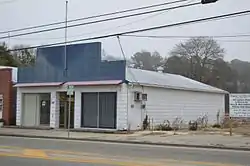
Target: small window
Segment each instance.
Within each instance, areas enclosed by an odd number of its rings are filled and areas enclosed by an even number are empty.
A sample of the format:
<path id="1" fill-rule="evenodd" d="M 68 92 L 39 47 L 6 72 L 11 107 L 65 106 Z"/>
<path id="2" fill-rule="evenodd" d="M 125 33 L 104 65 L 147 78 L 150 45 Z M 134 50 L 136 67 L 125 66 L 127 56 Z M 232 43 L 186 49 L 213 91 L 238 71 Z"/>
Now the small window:
<path id="1" fill-rule="evenodd" d="M 147 94 L 142 94 L 142 99 L 143 101 L 147 101 Z"/>

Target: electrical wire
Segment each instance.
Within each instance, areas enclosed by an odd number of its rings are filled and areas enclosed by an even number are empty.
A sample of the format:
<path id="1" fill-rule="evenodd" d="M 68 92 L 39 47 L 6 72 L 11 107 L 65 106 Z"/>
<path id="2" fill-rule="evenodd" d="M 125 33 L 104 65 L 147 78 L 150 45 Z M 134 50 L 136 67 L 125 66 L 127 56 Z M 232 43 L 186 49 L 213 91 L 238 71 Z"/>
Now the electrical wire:
<path id="1" fill-rule="evenodd" d="M 121 27 L 125 27 L 133 24 L 147 20 L 160 15 L 164 14 L 169 11 L 166 11 L 152 15 L 149 16 L 144 18 L 132 21 L 128 23 L 119 25 L 114 27 L 104 28 L 106 29 L 101 29 L 94 31 L 86 33 L 82 33 L 77 35 L 72 35 L 68 37 L 70 38 L 77 37 L 86 36 L 84 35 L 89 35 L 97 33 L 109 31 L 114 29 L 114 30 Z M 43 38 L 28 38 L 24 37 L 26 38 L 15 38 L 15 40 L 43 40 L 60 39 L 65 38 L 63 37 L 59 37 Z"/>
<path id="2" fill-rule="evenodd" d="M 99 23 L 109 21 L 121 19 L 133 17 L 147 14 L 159 12 L 181 8 L 193 6 L 201 4 L 200 2 L 196 2 L 198 3 L 194 3 L 183 5 L 177 6 L 166 8 L 154 10 L 143 12 L 132 14 L 116 17 L 109 18 L 100 20 L 93 21 L 82 23 L 71 25 L 67 26 L 69 28 L 75 27 L 82 26 L 86 25 Z M 1 37 L 0 38 L 1 39 L 16 37 L 28 35 L 40 33 L 53 31 L 66 28 L 64 27 L 66 26 L 62 26 L 60 27 L 59 27 L 47 29 L 36 31 L 24 33 L 21 33 L 13 35 L 9 35 Z"/>
<path id="3" fill-rule="evenodd" d="M 103 29 L 86 33 L 83 33 L 76 35 L 69 36 L 69 38 L 76 37 L 80 37 L 86 35 L 88 35 L 96 33 L 104 32 L 115 29 L 122 27 L 125 27 L 131 25 L 135 23 L 141 22 L 152 18 L 166 13 L 172 10 L 168 10 L 166 11 L 162 11 L 164 12 L 154 14 L 141 19 L 135 20 L 125 24 L 123 24 L 113 27 Z M 57 39 L 61 39 L 65 37 L 53 37 L 51 38 L 22 38 L 19 40 L 46 40 Z M 191 0 L 187 2 L 187 4 L 192 2 L 196 0 Z M 15 38 L 18 39 L 20 38 Z"/>
<path id="4" fill-rule="evenodd" d="M 132 72 L 130 67 L 126 67 L 126 70 L 130 73 L 133 78 L 133 82 L 131 82 L 133 86 L 135 82 L 139 87 L 140 85 L 142 89 L 142 93 L 144 93 L 144 88 L 136 78 L 133 72 Z M 125 61 L 126 61 L 126 56 L 121 43 L 120 38 L 121 37 L 117 36 L 118 42 L 123 56 Z M 128 94 L 128 85 L 127 87 L 127 96 Z M 128 110 L 128 106 L 127 104 L 127 108 Z"/>
<path id="5" fill-rule="evenodd" d="M 120 41 L 120 38 L 121 37 L 117 36 L 119 46 L 124 59 L 126 62 L 126 57 L 123 49 Z"/>
<path id="6" fill-rule="evenodd" d="M 12 3 L 18 0 L 7 0 L 5 1 L 0 1 L 0 5 L 2 5 Z"/>
<path id="7" fill-rule="evenodd" d="M 238 35 L 224 35 L 204 36 L 205 35 L 197 36 L 164 36 L 148 35 L 121 35 L 123 36 L 130 37 L 145 38 L 154 38 L 165 39 L 180 38 L 190 38 L 205 37 L 210 38 L 208 37 L 215 38 L 229 38 L 244 37 L 250 37 L 250 34 L 240 34 Z"/>
<path id="8" fill-rule="evenodd" d="M 127 62 L 127 59 L 124 51 L 121 43 L 120 38 L 121 37 L 117 36 L 119 46 L 122 54 L 125 61 Z M 139 86 L 140 84 L 136 78 L 134 74 L 130 69 L 129 67 L 127 68 L 134 80 Z"/>
<path id="9" fill-rule="evenodd" d="M 227 38 L 246 37 L 250 37 L 250 34 L 246 35 L 233 35 L 217 36 L 155 36 L 147 35 L 149 36 L 145 35 L 121 35 L 124 37 L 130 37 L 143 38 L 164 39 L 186 39 L 202 37 L 209 38 Z M 221 42 L 232 42 L 241 43 L 250 42 L 250 40 L 221 40 L 216 39 L 216 41 Z"/>
<path id="10" fill-rule="evenodd" d="M 68 23 L 79 21 L 81 21 L 96 18 L 108 16 L 119 14 L 131 12 L 139 10 L 142 10 L 152 8 L 168 5 L 184 2 L 189 1 L 187 0 L 178 0 L 174 1 L 168 2 L 157 4 L 146 6 L 136 8 L 128 9 L 120 11 L 119 11 L 108 13 L 97 15 L 85 17 L 69 20 L 68 19 Z M 3 34 L 15 32 L 27 30 L 39 28 L 43 28 L 45 27 L 57 25 L 63 24 L 66 22 L 64 21 L 61 21 L 57 22 L 46 24 L 39 25 L 33 26 L 22 28 L 16 29 L 5 31 L 1 31 L 0 34 Z"/>
<path id="11" fill-rule="evenodd" d="M 244 16 L 248 14 L 248 15 L 250 14 L 250 10 L 246 10 L 244 11 L 236 12 L 227 14 L 219 15 L 211 17 L 207 17 L 199 19 L 192 20 L 170 24 L 158 26 L 147 28 L 140 29 L 118 33 L 111 34 L 100 36 L 93 37 L 80 39 L 67 41 L 67 44 L 72 43 L 80 42 L 89 40 L 93 40 L 106 38 L 118 36 L 122 36 L 124 35 L 136 33 L 149 31 L 161 29 L 166 28 L 184 26 L 182 25 L 187 25 L 199 23 L 203 22 L 214 21 L 231 18 L 233 17 L 240 16 Z M 26 49 L 31 49 L 43 47 L 48 47 L 52 46 L 66 44 L 63 42 L 59 42 L 55 43 L 49 44 L 34 46 L 18 49 L 13 49 L 8 51 L 14 51 Z"/>
<path id="12" fill-rule="evenodd" d="M 250 40 L 218 40 L 216 41 L 223 42 L 235 42 L 239 43 L 250 42 Z"/>

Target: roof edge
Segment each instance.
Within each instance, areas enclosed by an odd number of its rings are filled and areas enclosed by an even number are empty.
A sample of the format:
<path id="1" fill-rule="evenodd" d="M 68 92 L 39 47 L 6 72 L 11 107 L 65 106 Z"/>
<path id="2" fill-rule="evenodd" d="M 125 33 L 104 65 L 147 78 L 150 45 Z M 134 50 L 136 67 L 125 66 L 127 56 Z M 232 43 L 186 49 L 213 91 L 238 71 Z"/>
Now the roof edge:
<path id="1" fill-rule="evenodd" d="M 103 80 L 99 81 L 79 81 L 69 82 L 65 82 L 64 85 L 68 85 L 81 86 L 86 86 L 101 85 L 117 85 L 123 83 L 123 80 Z"/>
<path id="2" fill-rule="evenodd" d="M 13 86 L 16 87 L 21 87 L 19 88 L 26 87 L 50 87 L 50 86 L 52 87 L 65 85 L 82 86 L 90 86 L 107 85 L 118 85 L 123 83 L 125 81 L 123 80 L 104 80 L 100 81 L 82 81 L 66 82 L 55 82 L 39 83 L 17 83 Z"/>
<path id="3" fill-rule="evenodd" d="M 216 88 L 219 90 L 210 90 L 212 91 L 207 90 L 197 89 L 189 88 L 179 87 L 167 86 L 155 84 L 150 84 L 144 83 L 132 82 L 127 80 L 128 83 L 133 83 L 138 84 L 142 86 L 146 86 L 150 87 L 149 86 L 153 87 L 162 88 L 168 89 L 179 90 L 189 91 L 200 92 L 214 93 L 221 94 L 228 94 L 230 93 L 224 90 Z"/>
<path id="4" fill-rule="evenodd" d="M 50 82 L 46 83 L 17 83 L 13 86 L 16 87 L 20 87 L 18 88 L 27 87 L 47 87 L 51 86 L 55 87 L 56 86 L 60 86 L 64 84 L 64 82 Z"/>

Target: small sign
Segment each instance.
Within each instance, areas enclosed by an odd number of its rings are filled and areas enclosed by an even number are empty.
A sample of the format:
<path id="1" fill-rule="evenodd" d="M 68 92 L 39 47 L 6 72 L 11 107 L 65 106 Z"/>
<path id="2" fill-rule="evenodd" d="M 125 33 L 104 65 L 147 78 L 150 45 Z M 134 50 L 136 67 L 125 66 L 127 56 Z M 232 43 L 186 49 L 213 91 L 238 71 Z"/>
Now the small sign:
<path id="1" fill-rule="evenodd" d="M 74 86 L 72 85 L 68 85 L 67 88 L 67 95 L 73 95 L 74 93 Z"/>
<path id="2" fill-rule="evenodd" d="M 43 107 L 46 106 L 46 101 L 42 101 L 42 105 Z"/>

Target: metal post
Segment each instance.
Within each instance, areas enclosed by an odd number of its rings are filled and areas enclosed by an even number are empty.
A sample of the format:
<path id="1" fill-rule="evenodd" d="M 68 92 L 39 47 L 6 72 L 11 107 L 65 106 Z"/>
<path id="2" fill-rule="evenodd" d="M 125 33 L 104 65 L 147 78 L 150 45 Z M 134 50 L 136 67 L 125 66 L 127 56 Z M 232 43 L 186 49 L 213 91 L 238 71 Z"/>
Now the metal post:
<path id="1" fill-rule="evenodd" d="M 68 121 L 67 117 L 67 113 L 68 107 L 67 109 L 68 104 L 67 101 L 67 97 L 66 100 L 64 102 L 64 125 L 63 123 L 64 129 L 67 129 L 67 119 Z"/>
<path id="2" fill-rule="evenodd" d="M 67 34 L 68 20 L 68 1 L 66 1 L 66 7 L 65 22 L 65 38 L 64 53 L 64 61 L 65 63 L 64 68 L 65 72 L 64 70 L 65 73 L 65 76 L 67 76 Z"/>
<path id="3" fill-rule="evenodd" d="M 99 93 L 98 91 L 97 96 L 97 127 L 98 129 L 100 124 L 99 123 L 99 117 L 100 119 L 99 113 L 100 109 L 99 106 L 100 108 L 99 101 L 100 103 L 99 97 L 100 99 Z"/>
<path id="4" fill-rule="evenodd" d="M 71 119 L 70 121 L 71 117 L 71 95 L 69 95 L 69 99 L 68 108 L 68 139 L 70 136 L 70 127 Z"/>
<path id="5" fill-rule="evenodd" d="M 66 2 L 65 7 L 66 5 L 65 14 L 65 39 L 64 52 L 64 56 L 65 54 L 64 59 L 65 65 L 64 67 L 65 77 L 67 77 L 67 34 L 68 18 L 68 0 L 66 0 Z M 68 139 L 70 136 L 70 119 L 71 103 L 71 95 L 69 95 L 68 111 L 68 128 L 67 126 L 68 130 Z"/>
<path id="6" fill-rule="evenodd" d="M 154 131 L 154 122 L 152 117 L 152 131 Z"/>
<path id="7" fill-rule="evenodd" d="M 230 130 L 230 136 L 232 136 L 232 118 L 230 116 L 229 120 Z"/>

